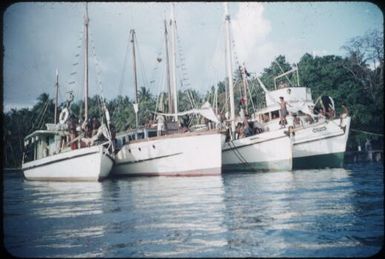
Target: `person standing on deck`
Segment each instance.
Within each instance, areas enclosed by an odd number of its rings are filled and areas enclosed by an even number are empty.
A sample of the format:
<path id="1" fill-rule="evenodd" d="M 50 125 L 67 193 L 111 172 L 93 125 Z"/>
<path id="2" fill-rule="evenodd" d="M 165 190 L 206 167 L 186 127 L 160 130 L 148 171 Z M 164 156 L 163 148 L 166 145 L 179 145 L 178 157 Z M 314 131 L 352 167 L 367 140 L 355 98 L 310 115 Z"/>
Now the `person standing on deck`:
<path id="1" fill-rule="evenodd" d="M 76 127 L 77 127 L 76 123 L 76 119 L 72 114 L 68 123 L 69 135 L 69 142 L 72 150 L 74 150 L 78 148 L 78 144 L 76 140 L 77 134 Z"/>
<path id="2" fill-rule="evenodd" d="M 279 96 L 280 102 L 279 101 L 280 108 L 280 112 L 279 110 L 280 116 L 280 120 L 281 128 L 285 128 L 286 123 L 286 117 L 288 113 L 287 108 L 287 106 L 291 106 L 283 99 L 285 98 L 281 96 L 280 98 Z"/>
<path id="3" fill-rule="evenodd" d="M 157 118 L 156 116 L 157 124 L 157 136 L 161 136 L 163 130 L 164 131 L 165 129 L 165 120 L 163 116 L 164 115 L 158 114 Z"/>

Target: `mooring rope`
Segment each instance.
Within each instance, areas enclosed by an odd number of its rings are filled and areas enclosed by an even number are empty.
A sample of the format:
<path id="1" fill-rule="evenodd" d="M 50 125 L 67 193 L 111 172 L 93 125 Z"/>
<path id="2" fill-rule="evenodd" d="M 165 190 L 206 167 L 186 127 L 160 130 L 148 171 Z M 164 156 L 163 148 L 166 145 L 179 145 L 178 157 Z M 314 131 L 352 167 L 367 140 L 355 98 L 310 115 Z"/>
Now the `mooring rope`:
<path id="1" fill-rule="evenodd" d="M 382 137 L 385 135 L 383 134 L 370 132 L 361 130 L 354 129 L 350 129 L 351 131 L 358 132 L 370 135 L 380 136 Z"/>

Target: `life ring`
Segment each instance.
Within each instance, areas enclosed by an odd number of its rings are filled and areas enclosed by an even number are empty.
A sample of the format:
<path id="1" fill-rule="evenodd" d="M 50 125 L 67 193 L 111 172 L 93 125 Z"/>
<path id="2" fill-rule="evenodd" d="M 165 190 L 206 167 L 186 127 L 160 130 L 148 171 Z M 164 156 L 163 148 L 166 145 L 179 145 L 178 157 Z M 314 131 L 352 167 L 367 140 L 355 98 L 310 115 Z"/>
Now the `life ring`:
<path id="1" fill-rule="evenodd" d="M 69 112 L 67 108 L 64 108 L 61 112 L 59 116 L 59 122 L 60 124 L 64 124 L 67 120 L 69 115 Z"/>

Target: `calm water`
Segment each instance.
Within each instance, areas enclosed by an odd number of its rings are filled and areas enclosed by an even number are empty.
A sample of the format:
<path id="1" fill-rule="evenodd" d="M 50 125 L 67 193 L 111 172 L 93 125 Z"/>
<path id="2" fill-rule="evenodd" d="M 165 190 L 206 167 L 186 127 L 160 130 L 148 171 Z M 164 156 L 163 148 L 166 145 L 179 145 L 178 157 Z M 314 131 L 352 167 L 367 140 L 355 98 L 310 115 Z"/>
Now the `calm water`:
<path id="1" fill-rule="evenodd" d="M 27 182 L 18 173 L 4 172 L 3 207 L 4 245 L 12 255 L 28 257 L 213 257 L 256 256 L 260 257 L 299 256 L 342 256 L 346 257 L 367 256 L 377 253 L 384 244 L 384 203 L 383 164 L 355 164 L 343 169 L 305 170 L 289 172 L 232 174 L 215 177 L 156 177 L 112 179 L 99 183 Z"/>

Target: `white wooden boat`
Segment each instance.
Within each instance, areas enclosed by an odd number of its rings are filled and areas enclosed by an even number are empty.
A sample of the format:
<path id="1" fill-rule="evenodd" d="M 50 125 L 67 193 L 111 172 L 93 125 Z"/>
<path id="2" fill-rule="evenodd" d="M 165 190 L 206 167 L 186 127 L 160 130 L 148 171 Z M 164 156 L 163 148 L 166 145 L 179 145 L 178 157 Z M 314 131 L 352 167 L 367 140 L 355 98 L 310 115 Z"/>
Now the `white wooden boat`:
<path id="1" fill-rule="evenodd" d="M 231 172 L 238 171 L 267 171 L 288 170 L 292 170 L 292 142 L 289 136 L 283 130 L 279 131 L 265 132 L 242 138 L 237 139 L 235 135 L 235 115 L 234 102 L 232 68 L 230 30 L 230 16 L 228 12 L 227 4 L 225 3 L 226 42 L 226 57 L 230 104 L 230 117 L 231 127 L 230 140 L 222 145 L 222 160 L 223 170 Z"/>
<path id="2" fill-rule="evenodd" d="M 57 109 L 58 81 L 57 82 L 54 124 L 46 124 L 47 130 L 37 130 L 25 137 L 24 141 L 25 151 L 23 155 L 22 168 L 24 176 L 27 180 L 52 181 L 70 181 L 87 180 L 96 181 L 101 180 L 108 176 L 113 165 L 114 161 L 113 147 L 109 127 L 104 124 L 99 128 L 98 133 L 92 139 L 79 137 L 70 141 L 66 140 L 69 134 L 68 126 L 66 123 L 70 110 L 70 104 L 73 99 L 72 92 L 66 108 L 61 111 L 59 124 L 56 119 Z M 85 78 L 84 87 L 85 91 L 84 102 L 84 116 L 86 121 L 88 117 L 88 106 L 87 104 L 88 96 L 88 10 L 86 5 L 86 15 L 84 20 L 85 40 L 84 52 L 85 62 Z M 104 107 L 107 124 L 109 126 L 109 115 L 108 110 Z M 71 133 L 81 135 L 80 129 L 74 130 Z M 105 139 L 105 143 L 98 143 L 102 135 Z M 79 143 L 82 139 L 83 144 Z"/>
<path id="3" fill-rule="evenodd" d="M 258 134 L 239 139 L 232 140 L 223 144 L 222 151 L 223 170 L 230 171 L 275 171 L 292 170 L 292 140 L 282 131 L 275 131 Z"/>
<path id="4" fill-rule="evenodd" d="M 61 136 L 58 131 L 40 130 L 33 133 L 25 138 L 26 146 L 32 151 L 25 154 L 22 169 L 24 176 L 27 180 L 48 181 L 97 181 L 106 178 L 109 174 L 114 162 L 114 158 L 106 146 L 99 145 L 72 150 L 68 149 L 58 153 L 54 152 L 59 144 L 55 142 L 55 136 Z"/>
<path id="5" fill-rule="evenodd" d="M 263 83 L 258 79 L 261 86 L 265 92 L 266 107 L 256 112 L 253 117 L 267 129 L 271 131 L 281 130 L 279 115 L 279 111 L 280 107 L 278 103 L 279 97 L 283 97 L 288 104 L 287 108 L 291 115 L 287 115 L 287 121 L 286 130 L 292 127 L 293 151 L 293 169 L 336 167 L 342 167 L 349 133 L 351 118 L 348 114 L 344 113 L 338 119 L 333 116 L 328 118 L 323 115 L 314 113 L 313 109 L 319 102 L 313 102 L 310 88 L 299 86 L 298 73 L 297 76 L 297 85 L 291 85 L 279 88 L 275 85 L 275 90 L 267 90 Z M 301 125 L 293 125 L 294 118 L 293 114 L 299 118 Z M 298 68 L 293 69 L 275 78 L 281 77 L 290 73 L 298 72 Z M 330 97 L 331 103 L 331 107 L 335 112 L 334 103 Z"/>
<path id="6" fill-rule="evenodd" d="M 111 173 L 114 175 L 144 176 L 190 176 L 217 175 L 221 174 L 221 141 L 222 135 L 215 131 L 208 131 L 204 132 L 199 132 L 177 133 L 171 135 L 134 140 L 123 146 L 116 156 L 116 162 Z"/>
<path id="7" fill-rule="evenodd" d="M 176 25 L 172 8 L 171 18 L 169 23 L 165 22 L 166 55 L 167 63 L 167 72 L 169 95 L 169 114 L 161 114 L 161 116 L 166 116 L 173 117 L 174 121 L 168 123 L 173 125 L 173 132 L 168 131 L 163 135 L 155 137 L 150 137 L 146 136 L 142 139 L 131 140 L 123 145 L 116 155 L 116 162 L 112 171 L 112 175 L 141 176 L 188 176 L 219 175 L 221 172 L 221 149 L 222 135 L 217 131 L 184 132 L 184 133 L 179 132 L 178 117 L 187 114 L 198 113 L 207 118 L 217 120 L 215 115 L 209 105 L 205 105 L 200 109 L 194 109 L 190 111 L 179 113 L 177 109 L 176 72 L 176 53 L 175 49 Z M 135 93 L 137 93 L 136 66 L 135 53 L 135 31 L 131 29 L 133 54 Z M 138 101 L 137 94 L 135 94 L 136 104 L 134 107 L 136 114 L 138 110 Z M 171 37 L 170 45 L 168 39 L 168 31 L 170 31 Z M 126 133 L 128 140 L 131 133 Z M 172 51 L 167 51 L 169 47 Z M 138 132 L 138 123 L 136 127 Z"/>

